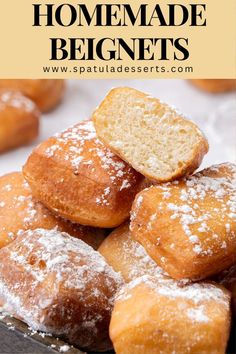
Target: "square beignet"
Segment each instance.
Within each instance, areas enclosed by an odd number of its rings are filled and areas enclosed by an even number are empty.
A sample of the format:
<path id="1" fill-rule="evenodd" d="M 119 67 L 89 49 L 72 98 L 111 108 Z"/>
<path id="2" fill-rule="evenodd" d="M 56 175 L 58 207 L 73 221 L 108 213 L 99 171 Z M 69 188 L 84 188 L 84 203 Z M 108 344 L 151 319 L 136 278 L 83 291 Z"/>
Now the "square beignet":
<path id="1" fill-rule="evenodd" d="M 151 257 L 169 274 L 176 279 L 188 278 L 193 280 L 202 279 L 219 272 L 235 263 L 236 259 L 236 168 L 235 164 L 225 163 L 208 168 L 188 178 L 170 183 L 154 186 L 147 189 L 138 194 L 133 205 L 131 219 L 131 233 L 133 238 L 142 244 Z"/>
<path id="2" fill-rule="evenodd" d="M 149 276 L 144 276 L 133 281 L 125 287 L 117 297 L 112 315 L 110 326 L 110 337 L 113 343 L 116 354 L 210 354 L 225 354 L 226 347 L 230 329 L 230 296 L 228 291 L 222 287 L 212 283 L 207 283 L 191 284 L 180 288 L 174 281 L 166 280 L 161 281 Z"/>
<path id="3" fill-rule="evenodd" d="M 0 91 L 0 153 L 8 150 L 22 145 L 27 144 L 37 137 L 39 132 L 39 121 L 40 113 L 38 109 L 34 103 L 28 98 L 24 96 L 19 92 L 7 90 L 3 91 Z"/>
<path id="4" fill-rule="evenodd" d="M 0 300 L 4 305 L 4 309 L 25 322 L 33 329 L 49 333 L 61 337 L 70 343 L 91 351 L 107 351 L 111 346 L 108 331 L 114 295 L 123 282 L 120 276 L 107 264 L 102 256 L 81 240 L 71 237 L 67 234 L 52 230 L 37 229 L 33 231 L 28 231 L 7 246 L 0 250 Z"/>
<path id="5" fill-rule="evenodd" d="M 117 156 L 115 155 L 97 139 L 94 127 L 92 121 L 84 121 L 49 139 L 38 146 L 32 153 L 23 169 L 24 175 L 31 187 L 33 195 L 50 209 L 69 220 L 85 225 L 108 228 L 118 226 L 128 218 L 132 203 L 143 179 L 143 177 Z"/>
<path id="6" fill-rule="evenodd" d="M 112 266 L 114 270 L 120 273 L 126 282 L 128 282 L 144 275 L 152 275 L 158 278 L 169 278 L 168 274 L 164 272 L 162 268 L 158 266 L 156 262 L 149 256 L 142 245 L 136 241 L 131 237 L 128 222 L 119 227 L 109 234 L 101 244 L 98 250 L 106 260 L 108 264 Z"/>
<path id="7" fill-rule="evenodd" d="M 199 167 L 204 156 L 208 151 L 208 143 L 205 137 L 196 124 L 186 118 L 172 107 L 149 95 L 129 87 L 119 87 L 111 90 L 95 111 L 92 116 L 98 137 L 115 153 L 128 163 L 136 170 L 149 179 L 159 182 L 166 182 L 191 174 Z"/>
<path id="8" fill-rule="evenodd" d="M 42 204 L 33 197 L 30 187 L 20 172 L 14 172 L 0 177 L 0 248 L 12 242 L 17 236 L 30 229 L 33 230 L 38 228 L 51 229 L 55 228 L 59 231 L 67 232 L 69 235 L 82 239 L 96 250 L 106 235 L 105 230 L 72 223 L 55 215 Z"/>
<path id="9" fill-rule="evenodd" d="M 36 103 L 38 108 L 43 112 L 47 112 L 55 108 L 59 104 L 62 99 L 64 95 L 65 89 L 65 81 L 60 79 L 0 79 L 0 89 L 11 89 L 19 91 Z"/>

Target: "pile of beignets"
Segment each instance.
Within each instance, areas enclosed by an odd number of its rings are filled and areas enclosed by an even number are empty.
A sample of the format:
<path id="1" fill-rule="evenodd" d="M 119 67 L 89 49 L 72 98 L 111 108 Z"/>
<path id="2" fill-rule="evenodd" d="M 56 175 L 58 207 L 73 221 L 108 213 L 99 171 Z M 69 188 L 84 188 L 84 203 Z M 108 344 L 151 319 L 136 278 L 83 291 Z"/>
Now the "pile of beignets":
<path id="1" fill-rule="evenodd" d="M 0 178 L 0 289 L 0 303 L 5 311 L 27 323 L 32 329 L 49 333 L 62 338 L 71 344 L 88 351 L 106 351 L 113 348 L 117 354 L 142 354 L 225 353 L 231 326 L 231 299 L 236 302 L 236 166 L 230 162 L 215 165 L 195 173 L 208 149 L 208 144 L 204 135 L 198 127 L 173 108 L 157 99 L 130 88 L 118 88 L 112 90 L 88 120 L 77 124 L 43 142 L 33 150 L 23 168 L 23 172 L 11 173 Z"/>
<path id="2" fill-rule="evenodd" d="M 65 84 L 64 80 L 28 79 L 0 79 L 0 153 L 29 143 L 38 138 L 41 112 L 48 112 L 55 108 L 61 101 L 63 97 L 65 89 Z"/>

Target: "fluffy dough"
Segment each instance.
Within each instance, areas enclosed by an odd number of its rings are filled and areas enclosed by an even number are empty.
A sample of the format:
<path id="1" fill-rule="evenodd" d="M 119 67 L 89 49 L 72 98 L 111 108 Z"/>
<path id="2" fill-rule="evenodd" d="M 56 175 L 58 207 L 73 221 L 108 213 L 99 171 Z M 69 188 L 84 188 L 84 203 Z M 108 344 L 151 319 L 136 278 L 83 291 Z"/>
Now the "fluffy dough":
<path id="1" fill-rule="evenodd" d="M 130 224 L 126 223 L 116 229 L 103 241 L 98 250 L 103 256 L 106 260 L 108 264 L 112 266 L 114 270 L 120 273 L 126 282 L 128 282 L 144 275 L 153 275 L 157 278 L 168 278 L 168 276 L 152 259 L 146 252 L 145 250 L 138 242 L 131 238 L 129 229 L 129 225 Z"/>
<path id="2" fill-rule="evenodd" d="M 22 92 L 26 96 L 33 100 L 37 105 L 39 109 L 43 112 L 47 112 L 55 108 L 59 104 L 62 99 L 64 95 L 65 88 L 65 84 L 64 80 L 54 79 L 56 80 L 40 79 L 0 79 L 0 88 L 7 89 L 13 89 Z"/>
<path id="3" fill-rule="evenodd" d="M 213 93 L 218 93 L 232 91 L 236 90 L 236 79 L 193 79 L 195 80 L 190 80 L 192 84 L 202 90 Z"/>
<path id="4" fill-rule="evenodd" d="M 225 353 L 230 327 L 230 295 L 224 288 L 210 283 L 203 283 L 188 285 L 180 288 L 176 283 L 169 280 L 165 280 L 161 281 L 149 276 L 144 276 L 132 282 L 123 289 L 116 300 L 110 325 L 110 336 L 114 346 L 116 354 L 181 354 L 185 353 L 192 354 L 223 354 Z"/>
<path id="5" fill-rule="evenodd" d="M 108 228 L 118 226 L 128 218 L 132 203 L 143 179 L 143 177 L 115 155 L 97 139 L 94 127 L 92 121 L 83 121 L 75 126 L 49 139 L 38 146 L 32 153 L 23 169 L 24 176 L 32 188 L 33 195 L 50 209 L 69 220 L 85 225 Z"/>
<path id="6" fill-rule="evenodd" d="M 132 237 L 143 245 L 150 256 L 172 277 L 176 279 L 188 278 L 193 280 L 202 279 L 226 269 L 236 262 L 236 165 L 225 163 L 208 168 L 188 178 L 170 183 L 154 186 L 147 189 L 138 194 L 133 205 L 131 219 L 131 227 Z"/>
<path id="7" fill-rule="evenodd" d="M 0 177 L 0 248 L 12 242 L 18 235 L 29 229 L 33 230 L 38 228 L 51 229 L 56 228 L 57 230 L 66 232 L 73 236 L 82 239 L 96 250 L 105 237 L 105 231 L 102 229 L 98 229 L 84 226 L 72 223 L 56 216 L 42 205 L 42 204 L 33 198 L 30 188 L 20 172 L 16 172 Z"/>
<path id="8" fill-rule="evenodd" d="M 204 135 L 196 125 L 174 109 L 161 101 L 146 94 L 131 88 L 125 87 L 111 90 L 99 106 L 95 111 L 92 116 L 98 136 L 110 149 L 146 177 L 157 182 L 166 182 L 193 173 L 199 166 L 204 156 L 208 151 L 208 143 Z"/>
<path id="9" fill-rule="evenodd" d="M 122 279 L 105 261 L 103 257 L 82 241 L 66 234 L 53 230 L 38 229 L 33 231 L 27 231 L 13 242 L 0 250 L 0 297 L 4 304 L 4 308 L 28 324 L 32 329 L 50 333 L 86 350 L 97 351 L 105 351 L 111 348 L 108 332 L 111 313 L 113 305 L 113 299 L 116 292 L 122 284 Z"/>
<path id="10" fill-rule="evenodd" d="M 38 136 L 39 128 L 39 120 L 40 114 L 35 104 L 31 100 L 24 96 L 20 93 L 8 90 L 0 91 L 0 153 L 19 146 L 26 144 L 30 142 Z"/>

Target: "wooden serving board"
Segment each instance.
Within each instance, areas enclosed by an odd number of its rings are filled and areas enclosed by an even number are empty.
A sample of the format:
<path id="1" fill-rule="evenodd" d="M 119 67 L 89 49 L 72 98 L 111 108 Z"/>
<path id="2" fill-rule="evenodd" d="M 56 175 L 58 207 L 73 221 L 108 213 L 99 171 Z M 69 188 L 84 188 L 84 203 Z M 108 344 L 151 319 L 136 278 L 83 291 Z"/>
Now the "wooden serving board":
<path id="1" fill-rule="evenodd" d="M 44 335 L 36 332 L 32 332 L 27 325 L 20 321 L 12 317 L 7 316 L 0 319 L 0 354 L 54 354 L 58 353 L 71 354 L 102 354 L 100 353 L 87 353 L 83 352 L 79 349 L 69 345 L 61 340 L 52 336 Z M 229 343 L 227 351 L 227 354 L 236 354 L 236 325 L 232 329 Z M 114 352 L 108 352 L 105 354 L 114 354 Z"/>

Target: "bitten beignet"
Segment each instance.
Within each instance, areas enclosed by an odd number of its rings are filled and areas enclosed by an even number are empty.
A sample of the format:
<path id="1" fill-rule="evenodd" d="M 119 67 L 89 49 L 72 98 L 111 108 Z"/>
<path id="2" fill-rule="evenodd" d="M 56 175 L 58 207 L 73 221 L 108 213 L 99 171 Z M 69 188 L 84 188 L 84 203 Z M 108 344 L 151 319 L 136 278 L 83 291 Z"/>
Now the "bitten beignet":
<path id="1" fill-rule="evenodd" d="M 32 188 L 33 195 L 50 209 L 69 220 L 86 225 L 109 228 L 114 227 L 119 225 L 128 218 L 132 203 L 142 181 L 143 177 L 115 155 L 97 139 L 94 127 L 92 121 L 84 121 L 49 139 L 38 146 L 32 153 L 23 169 L 24 176 Z"/>
<path id="2" fill-rule="evenodd" d="M 230 297 L 229 292 L 222 287 L 209 283 L 202 283 L 185 286 L 181 288 L 175 282 L 169 281 L 158 281 L 153 277 L 145 276 L 133 281 L 122 290 L 115 303 L 109 330 L 116 354 L 210 354 L 224 354 L 226 349 L 230 326 Z"/>
<path id="3" fill-rule="evenodd" d="M 39 128 L 39 120 L 40 114 L 35 104 L 31 100 L 24 96 L 20 93 L 12 91 L 8 91 L 0 91 L 0 153 L 19 146 L 26 144 L 30 142 L 38 136 Z"/>
<path id="4" fill-rule="evenodd" d="M 159 182 L 168 181 L 190 174 L 198 168 L 204 156 L 208 150 L 208 143 L 203 134 L 195 124 L 189 120 L 185 119 L 182 115 L 166 104 L 155 98 L 134 89 L 128 88 L 116 88 L 111 91 L 93 114 L 93 119 L 98 136 L 106 145 L 134 168 L 146 177 Z"/>
<path id="5" fill-rule="evenodd" d="M 138 194 L 133 205 L 131 220 L 131 232 L 134 239 L 141 243 L 152 258 L 169 274 L 176 279 L 187 278 L 195 280 L 202 279 L 226 269 L 236 262 L 236 165 L 228 163 L 210 167 L 188 178 L 170 183 L 151 187 Z"/>
<path id="6" fill-rule="evenodd" d="M 4 309 L 8 309 L 16 316 L 28 324 L 32 329 L 50 333 L 61 337 L 70 343 L 90 351 L 107 351 L 111 346 L 108 331 L 114 296 L 116 292 L 122 284 L 122 279 L 105 261 L 103 257 L 82 241 L 66 234 L 53 230 L 38 229 L 33 231 L 28 231 L 7 246 L 0 250 L 0 299 L 4 302 Z"/>
<path id="7" fill-rule="evenodd" d="M 39 202 L 33 198 L 32 193 L 28 184 L 24 179 L 21 173 L 17 172 L 0 177 L 0 248 L 11 242 L 19 235 L 29 229 L 33 230 L 37 228 L 51 229 L 55 228 L 59 231 L 67 232 L 72 236 L 79 238 L 94 248 L 97 249 L 105 237 L 105 231 L 102 229 L 98 229 L 84 226 L 72 223 L 56 216 Z"/>
<path id="8" fill-rule="evenodd" d="M 198 88 L 205 91 L 212 93 L 220 93 L 225 92 L 232 91 L 236 90 L 236 79 L 193 79 L 195 80 L 190 80 L 191 83 Z"/>
<path id="9" fill-rule="evenodd" d="M 152 275 L 158 278 L 168 278 L 168 276 L 152 259 L 146 252 L 145 250 L 138 242 L 131 238 L 129 228 L 129 224 L 127 223 L 116 229 L 103 241 L 98 250 L 103 256 L 106 260 L 108 264 L 112 266 L 114 270 L 120 273 L 126 282 L 128 282 L 144 275 Z"/>
<path id="10" fill-rule="evenodd" d="M 54 80 L 42 79 L 0 79 L 0 88 L 7 89 L 13 89 L 21 92 L 35 102 L 40 110 L 43 112 L 47 112 L 51 110 L 57 106 L 60 102 L 64 94 L 65 88 L 65 84 L 64 80 L 60 80 L 58 79 Z"/>

